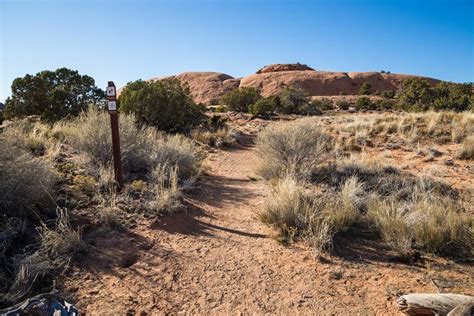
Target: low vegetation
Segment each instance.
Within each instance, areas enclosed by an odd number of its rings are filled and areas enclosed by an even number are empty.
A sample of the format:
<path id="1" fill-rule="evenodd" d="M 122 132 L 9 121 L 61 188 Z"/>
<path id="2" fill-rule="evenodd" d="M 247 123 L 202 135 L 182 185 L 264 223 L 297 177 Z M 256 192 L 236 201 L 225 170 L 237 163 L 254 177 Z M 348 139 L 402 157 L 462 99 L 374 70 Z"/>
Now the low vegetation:
<path id="1" fill-rule="evenodd" d="M 0 135 L 0 142 L 3 149 L 0 153 L 0 210 L 3 216 L 0 220 L 1 239 L 0 248 L 0 277 L 3 281 L 0 294 L 0 306 L 8 306 L 32 293 L 51 290 L 52 283 L 78 256 L 87 252 L 89 248 L 76 222 L 79 218 L 89 226 L 88 234 L 126 229 L 131 218 L 136 219 L 172 214 L 183 207 L 181 202 L 184 191 L 192 188 L 200 172 L 203 155 L 190 138 L 177 134 L 166 134 L 148 126 L 137 125 L 135 116 L 128 114 L 120 115 L 120 131 L 125 182 L 125 186 L 121 192 L 117 192 L 113 177 L 109 115 L 96 107 L 92 106 L 77 117 L 48 125 L 32 117 L 9 124 Z"/>
<path id="2" fill-rule="evenodd" d="M 474 160 L 474 135 L 471 134 L 471 135 L 465 138 L 462 142 L 461 147 L 459 150 L 458 157 L 459 159 L 470 160 Z"/>
<path id="3" fill-rule="evenodd" d="M 257 146 L 258 154 L 262 159 L 262 163 L 259 170 L 262 176 L 266 178 L 281 178 L 289 176 L 298 179 L 305 179 L 309 177 L 314 169 L 316 167 L 328 157 L 328 153 L 332 146 L 331 138 L 310 120 L 297 121 L 299 122 L 272 126 L 261 133 L 257 140 Z"/>
<path id="4" fill-rule="evenodd" d="M 456 83 L 441 82 L 433 87 L 426 80 L 415 78 L 404 80 L 403 85 L 397 94 L 398 102 L 398 106 L 402 109 L 410 111 L 442 110 L 453 111 L 459 111 L 473 110 L 474 97 L 471 83 L 460 84 Z"/>
<path id="5" fill-rule="evenodd" d="M 301 239 L 312 245 L 318 254 L 331 250 L 337 236 L 360 229 L 374 233 L 397 253 L 400 259 L 409 262 L 416 260 L 418 251 L 456 257 L 469 257 L 473 251 L 474 233 L 472 229 L 474 222 L 466 206 L 472 204 L 472 199 L 443 182 L 427 177 L 416 177 L 391 166 L 386 166 L 373 160 L 369 160 L 360 155 L 332 160 L 328 145 L 341 140 L 328 138 L 316 119 L 305 119 L 268 128 L 260 135 L 257 148 L 261 158 L 263 177 L 276 179 L 275 188 L 260 216 L 261 220 L 276 229 L 282 241 L 288 242 Z M 427 121 L 423 125 L 428 130 L 430 119 L 437 122 L 438 129 L 447 128 L 453 140 L 470 142 L 471 124 L 460 124 L 472 120 L 471 114 L 428 113 L 425 118 L 422 114 L 408 114 L 404 117 L 389 116 L 375 122 L 365 119 L 354 126 L 337 124 L 342 129 L 358 132 L 371 129 L 378 124 L 391 124 L 393 117 L 396 127 L 389 133 L 406 133 L 413 128 L 408 122 L 419 122 L 423 119 Z M 422 137 L 419 129 L 417 133 Z"/>
<path id="6" fill-rule="evenodd" d="M 249 112 L 250 106 L 257 102 L 262 97 L 257 89 L 250 87 L 241 87 L 232 91 L 227 94 L 222 98 L 221 102 L 227 106 L 229 110 L 233 111 L 244 112 Z"/>

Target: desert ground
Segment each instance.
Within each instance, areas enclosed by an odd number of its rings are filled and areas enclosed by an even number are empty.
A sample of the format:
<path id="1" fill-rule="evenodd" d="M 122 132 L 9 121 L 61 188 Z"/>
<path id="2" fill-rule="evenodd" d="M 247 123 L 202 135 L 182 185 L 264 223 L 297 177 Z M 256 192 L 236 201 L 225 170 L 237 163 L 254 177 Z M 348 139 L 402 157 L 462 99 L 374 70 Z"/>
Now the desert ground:
<path id="1" fill-rule="evenodd" d="M 284 117 L 270 121 L 255 119 L 243 114 L 221 114 L 229 118 L 229 124 L 239 132 L 238 143 L 228 148 L 208 148 L 207 169 L 192 192 L 185 199 L 186 211 L 154 219 L 142 219 L 134 221 L 129 231 L 89 237 L 90 250 L 65 277 L 63 289 L 86 315 L 217 314 L 252 314 L 397 315 L 396 298 L 402 294 L 447 292 L 474 295 L 474 270 L 471 262 L 463 262 L 426 254 L 414 263 L 401 262 L 393 251 L 369 232 L 358 231 L 358 236 L 341 236 L 330 253 L 319 257 L 305 242 L 282 243 L 273 229 L 262 223 L 258 216 L 270 194 L 273 185 L 258 175 L 255 168 L 260 164 L 255 147 L 255 138 L 265 127 L 302 119 L 297 117 Z M 455 157 L 459 144 L 428 144 L 424 152 L 423 144 L 410 148 L 395 136 L 388 141 L 381 139 L 357 149 L 372 160 L 381 160 L 413 175 L 426 174 L 443 179 L 460 190 L 467 190 L 474 185 L 474 166 L 471 161 L 460 160 Z M 371 117 L 380 117 L 387 114 L 368 113 L 362 114 L 345 113 L 318 117 L 320 124 L 329 128 L 336 128 L 344 121 L 356 118 L 366 121 Z M 436 151 L 436 157 L 427 157 L 429 150 Z"/>

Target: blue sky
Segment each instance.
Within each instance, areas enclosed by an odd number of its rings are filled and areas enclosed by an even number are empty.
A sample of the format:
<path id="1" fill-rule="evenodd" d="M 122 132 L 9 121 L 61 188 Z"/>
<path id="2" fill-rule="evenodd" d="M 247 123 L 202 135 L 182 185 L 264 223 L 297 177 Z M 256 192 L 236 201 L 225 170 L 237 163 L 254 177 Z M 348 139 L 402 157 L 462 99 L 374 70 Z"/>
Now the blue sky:
<path id="1" fill-rule="evenodd" d="M 418 74 L 456 82 L 474 81 L 474 0 L 457 0 L 435 1 L 407 0 L 393 1 L 389 0 L 265 1 L 234 0 L 168 1 L 34 0 L 0 0 L 0 80 L 0 102 L 10 94 L 10 85 L 14 78 L 64 66 L 94 77 L 98 86 L 104 87 L 108 80 L 114 80 L 118 87 L 133 80 L 173 74 L 185 71 L 219 71 L 238 77 L 254 73 L 258 68 L 271 63 L 305 63 L 318 70 L 351 71 L 388 70 L 395 73 Z"/>

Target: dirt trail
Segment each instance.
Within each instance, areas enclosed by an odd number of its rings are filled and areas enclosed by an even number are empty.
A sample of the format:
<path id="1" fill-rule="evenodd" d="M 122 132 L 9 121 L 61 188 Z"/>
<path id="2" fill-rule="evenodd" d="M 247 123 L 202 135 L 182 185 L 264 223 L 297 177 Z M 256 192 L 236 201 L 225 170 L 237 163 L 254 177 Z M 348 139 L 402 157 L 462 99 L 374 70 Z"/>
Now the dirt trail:
<path id="1" fill-rule="evenodd" d="M 332 258 L 330 262 L 321 263 L 315 259 L 310 249 L 300 246 L 285 247 L 269 236 L 271 231 L 256 218 L 269 192 L 268 184 L 254 178 L 257 159 L 252 142 L 253 138 L 249 135 L 239 147 L 211 154 L 209 160 L 211 168 L 201 181 L 198 188 L 187 200 L 188 212 L 154 222 L 138 224 L 130 234 L 98 238 L 84 268 L 75 272 L 67 286 L 81 310 L 92 315 L 133 314 L 151 315 L 168 313 L 203 314 L 291 314 L 396 314 L 394 298 L 400 291 L 407 292 L 414 291 L 435 292 L 423 269 L 411 268 L 382 260 L 380 253 L 383 249 L 368 242 L 359 244 L 346 251 L 344 257 Z"/>

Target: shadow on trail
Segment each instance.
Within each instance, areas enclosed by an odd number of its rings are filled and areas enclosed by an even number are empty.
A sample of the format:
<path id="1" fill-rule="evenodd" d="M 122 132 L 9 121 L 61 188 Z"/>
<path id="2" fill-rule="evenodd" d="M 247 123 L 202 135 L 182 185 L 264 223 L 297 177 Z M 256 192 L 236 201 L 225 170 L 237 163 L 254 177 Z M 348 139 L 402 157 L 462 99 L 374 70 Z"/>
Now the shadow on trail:
<path id="1" fill-rule="evenodd" d="M 245 204 L 247 201 L 255 196 L 255 192 L 248 188 L 246 188 L 244 184 L 252 181 L 250 179 L 242 178 L 234 178 L 216 175 L 211 175 L 203 177 L 199 184 L 199 189 L 198 189 L 190 195 L 190 199 L 196 203 L 201 204 L 206 204 L 215 208 L 224 208 L 230 206 L 237 206 L 241 204 Z"/>
<path id="2" fill-rule="evenodd" d="M 205 217 L 209 218 L 211 216 L 195 217 L 196 213 L 195 211 L 188 211 L 187 213 L 179 214 L 172 216 L 160 218 L 151 225 L 151 229 L 159 229 L 171 234 L 179 234 L 195 236 L 205 236 L 212 237 L 214 231 L 222 231 L 237 235 L 253 238 L 266 238 L 266 235 L 255 233 L 247 232 L 240 230 L 234 229 L 205 222 L 202 218 Z M 188 210 L 190 208 L 200 210 L 200 208 L 192 204 L 188 204 Z"/>

